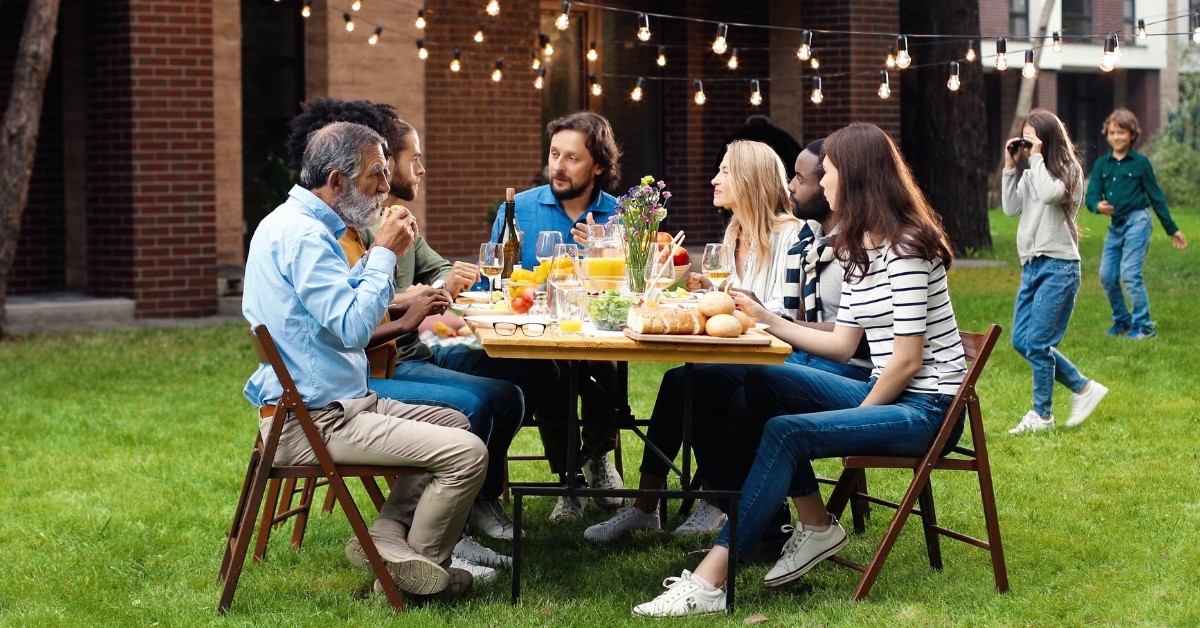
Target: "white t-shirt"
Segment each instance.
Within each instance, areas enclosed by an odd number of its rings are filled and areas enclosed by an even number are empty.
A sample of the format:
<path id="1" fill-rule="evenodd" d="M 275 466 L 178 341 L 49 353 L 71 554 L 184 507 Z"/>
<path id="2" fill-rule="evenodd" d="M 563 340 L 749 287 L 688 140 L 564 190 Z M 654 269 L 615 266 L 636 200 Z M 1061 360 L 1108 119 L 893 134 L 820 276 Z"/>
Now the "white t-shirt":
<path id="1" fill-rule="evenodd" d="M 871 260 L 865 276 L 855 283 L 844 283 L 836 325 L 863 328 L 870 346 L 873 367 L 872 377 L 878 377 L 894 352 L 894 336 L 924 336 L 923 365 L 905 388 L 905 392 L 954 395 L 966 374 L 966 361 L 948 290 L 946 269 L 941 261 L 898 257 L 891 246 L 887 243 L 867 253 Z"/>
<path id="2" fill-rule="evenodd" d="M 798 221 L 790 221 L 772 235 L 770 244 L 771 258 L 767 264 L 762 265 L 757 273 L 752 274 L 756 261 L 756 254 L 752 251 L 746 255 L 741 273 L 734 273 L 730 278 L 732 287 L 751 291 L 757 296 L 765 308 L 775 314 L 783 314 L 783 294 L 786 275 L 787 251 L 796 242 L 802 223 Z"/>

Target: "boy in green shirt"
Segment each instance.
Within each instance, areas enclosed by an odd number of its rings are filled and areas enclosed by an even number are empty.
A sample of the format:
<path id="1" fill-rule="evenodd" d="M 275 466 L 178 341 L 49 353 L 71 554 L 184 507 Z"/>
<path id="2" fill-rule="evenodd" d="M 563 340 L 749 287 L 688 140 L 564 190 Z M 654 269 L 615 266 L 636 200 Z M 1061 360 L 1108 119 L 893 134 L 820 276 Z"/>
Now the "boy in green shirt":
<path id="1" fill-rule="evenodd" d="M 1151 163 L 1145 156 L 1130 150 L 1140 137 L 1140 127 L 1134 114 L 1127 109 L 1117 108 L 1104 122 L 1103 131 L 1113 151 L 1095 161 L 1085 200 L 1088 211 L 1111 216 L 1112 220 L 1106 239 L 1100 267 L 1101 281 L 1112 309 L 1113 325 L 1106 333 L 1110 335 L 1124 335 L 1137 340 L 1156 337 L 1156 330 L 1150 315 L 1148 297 L 1141 272 L 1150 243 L 1152 221 L 1147 205 L 1151 205 L 1177 250 L 1187 248 L 1186 238 L 1172 220 L 1165 197 L 1157 183 Z M 1132 314 L 1126 304 L 1122 283 L 1132 305 Z"/>

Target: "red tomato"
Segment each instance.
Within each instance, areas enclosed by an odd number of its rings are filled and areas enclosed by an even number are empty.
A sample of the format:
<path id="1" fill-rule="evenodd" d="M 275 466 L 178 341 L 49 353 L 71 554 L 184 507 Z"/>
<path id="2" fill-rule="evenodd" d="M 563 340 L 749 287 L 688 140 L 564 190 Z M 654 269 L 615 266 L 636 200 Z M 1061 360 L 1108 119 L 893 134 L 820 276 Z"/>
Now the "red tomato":
<path id="1" fill-rule="evenodd" d="M 685 248 L 676 246 L 673 257 L 673 265 L 678 266 L 686 265 L 690 263 L 690 258 Z"/>

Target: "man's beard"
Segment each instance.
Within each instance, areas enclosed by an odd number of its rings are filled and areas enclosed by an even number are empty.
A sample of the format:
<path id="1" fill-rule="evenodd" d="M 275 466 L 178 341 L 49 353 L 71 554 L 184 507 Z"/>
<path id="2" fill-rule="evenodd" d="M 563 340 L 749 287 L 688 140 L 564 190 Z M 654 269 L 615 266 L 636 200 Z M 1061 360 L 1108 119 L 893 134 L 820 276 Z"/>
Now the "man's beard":
<path id="1" fill-rule="evenodd" d="M 391 193 L 401 200 L 408 201 L 413 201 L 420 183 L 415 179 L 401 179 L 397 178 L 390 182 L 391 186 Z"/>
<path id="2" fill-rule="evenodd" d="M 551 183 L 551 189 L 554 196 L 560 201 L 572 200 L 578 198 L 592 186 L 594 182 L 594 176 L 588 180 L 579 184 L 571 185 L 564 189 L 560 189 L 554 186 L 557 180 L 552 178 Z"/>
<path id="3" fill-rule="evenodd" d="M 791 200 L 795 208 L 794 215 L 798 218 L 805 221 L 812 220 L 823 223 L 827 220 L 832 212 L 829 203 L 822 192 L 816 192 L 803 203 L 799 202 L 794 195 L 791 195 Z"/>
<path id="4" fill-rule="evenodd" d="M 364 229 L 372 225 L 377 217 L 380 206 L 386 198 L 386 193 L 373 195 L 364 193 L 358 190 L 356 186 L 350 185 L 342 195 L 334 199 L 333 209 L 343 220 L 347 225 L 356 229 Z"/>

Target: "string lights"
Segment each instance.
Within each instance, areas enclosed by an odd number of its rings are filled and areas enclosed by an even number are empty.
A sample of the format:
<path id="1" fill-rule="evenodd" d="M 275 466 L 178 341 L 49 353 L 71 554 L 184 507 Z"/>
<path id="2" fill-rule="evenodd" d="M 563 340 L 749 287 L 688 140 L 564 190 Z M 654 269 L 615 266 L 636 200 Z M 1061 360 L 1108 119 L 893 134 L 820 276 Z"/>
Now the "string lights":
<path id="1" fill-rule="evenodd" d="M 820 61 L 815 57 L 810 58 L 810 67 L 815 70 L 820 68 Z"/>
<path id="2" fill-rule="evenodd" d="M 421 7 L 418 11 L 417 17 L 415 23 L 415 27 L 418 29 L 424 29 L 426 26 L 425 13 L 425 9 Z"/>
<path id="3" fill-rule="evenodd" d="M 538 53 L 535 51 L 531 52 L 532 58 L 532 62 L 531 64 L 532 70 L 536 71 L 540 69 L 542 66 Z"/>
<path id="4" fill-rule="evenodd" d="M 429 54 L 424 44 L 424 39 L 418 39 L 416 43 L 418 50 L 418 58 L 421 60 L 425 60 L 428 58 Z"/>
<path id="5" fill-rule="evenodd" d="M 1195 43 L 1200 44 L 1200 13 L 1197 13 L 1192 16 L 1193 27 L 1192 40 Z"/>
<path id="6" fill-rule="evenodd" d="M 997 39 L 996 44 L 996 52 L 994 64 L 997 70 L 1002 71 L 1006 70 L 1009 66 L 1006 51 L 1006 39 L 1002 37 Z"/>
<path id="7" fill-rule="evenodd" d="M 376 45 L 378 42 L 383 29 L 383 26 L 376 26 L 375 30 L 369 38 L 367 42 L 371 45 Z"/>
<path id="8" fill-rule="evenodd" d="M 639 26 L 637 34 L 638 39 L 643 42 L 648 42 L 651 38 L 651 33 L 649 25 L 649 19 L 648 15 L 644 13 L 640 13 L 638 18 L 639 22 Z"/>
<path id="9" fill-rule="evenodd" d="M 763 100 L 760 88 L 760 84 L 758 79 L 751 79 L 751 87 L 750 104 L 753 106 L 758 106 L 762 104 Z"/>
<path id="10" fill-rule="evenodd" d="M 895 48 L 894 46 L 888 46 L 888 53 L 885 62 L 886 67 L 889 69 L 893 69 L 896 67 Z"/>
<path id="11" fill-rule="evenodd" d="M 484 31 L 485 25 L 481 23 L 478 26 L 478 28 L 473 38 L 476 43 L 484 43 L 485 39 Z"/>
<path id="12" fill-rule="evenodd" d="M 561 7 L 561 12 L 555 21 L 555 26 L 558 30 L 563 31 L 569 28 L 570 24 L 569 12 L 571 4 L 569 0 L 564 0 Z"/>
<path id="13" fill-rule="evenodd" d="M 909 56 L 907 38 L 904 34 L 897 37 L 896 44 L 897 51 L 895 63 L 898 68 L 902 70 L 908 68 L 911 64 L 912 60 L 910 54 Z"/>
<path id="14" fill-rule="evenodd" d="M 880 85 L 877 92 L 878 96 L 882 99 L 886 99 L 891 95 L 889 76 L 887 70 L 882 70 L 880 73 Z"/>
<path id="15" fill-rule="evenodd" d="M 591 39 L 590 43 L 589 48 L 586 54 L 586 57 L 589 62 L 594 62 L 598 60 L 598 53 L 596 47 L 596 41 Z"/>
<path id="16" fill-rule="evenodd" d="M 805 61 L 809 60 L 812 54 L 811 46 L 812 38 L 812 32 L 806 29 L 801 32 L 801 44 L 797 52 L 798 60 Z"/>
<path id="17" fill-rule="evenodd" d="M 731 55 L 730 59 L 727 63 L 727 67 L 732 70 L 736 70 L 739 64 L 738 57 L 739 48 L 734 48 Z"/>
<path id="18" fill-rule="evenodd" d="M 946 85 L 950 91 L 958 91 L 961 85 L 959 63 L 956 61 L 950 63 L 950 75 Z"/>
<path id="19" fill-rule="evenodd" d="M 1054 31 L 1052 41 L 1052 48 L 1053 52 L 1057 53 L 1061 53 L 1063 48 L 1062 36 L 1060 31 Z"/>
<path id="20" fill-rule="evenodd" d="M 638 77 L 637 82 L 630 95 L 631 99 L 636 102 L 640 102 L 643 97 L 643 87 L 645 83 L 645 77 Z"/>
<path id="21" fill-rule="evenodd" d="M 539 34 L 539 43 L 544 55 L 548 57 L 552 56 L 555 53 L 549 35 L 543 34 Z"/>
<path id="22" fill-rule="evenodd" d="M 717 34 L 712 45 L 713 52 L 719 55 L 723 55 L 728 49 L 726 38 L 728 30 L 728 26 L 723 23 L 719 23 L 717 30 Z"/>
<path id="23" fill-rule="evenodd" d="M 362 4 L 361 0 L 354 0 L 354 1 L 351 6 L 351 9 L 356 12 L 360 10 L 362 6 Z"/>
<path id="24" fill-rule="evenodd" d="M 656 60 L 656 64 L 660 67 L 665 67 L 667 64 L 667 58 L 665 54 L 665 47 L 660 45 L 658 48 L 658 54 Z"/>
<path id="25" fill-rule="evenodd" d="M 1035 78 L 1037 71 L 1034 60 L 1036 55 L 1032 49 L 1025 50 L 1025 59 L 1022 71 L 1022 76 L 1026 79 L 1031 79 Z"/>
<path id="26" fill-rule="evenodd" d="M 1110 72 L 1114 70 L 1118 61 L 1117 48 L 1117 38 L 1115 34 L 1109 34 L 1105 40 L 1104 50 L 1099 65 L 1100 69 L 1105 72 Z"/>
<path id="27" fill-rule="evenodd" d="M 1138 19 L 1137 25 L 1136 36 L 1139 41 L 1145 41 L 1147 38 L 1145 19 Z"/>
<path id="28" fill-rule="evenodd" d="M 495 67 L 491 75 L 491 79 L 495 82 L 499 82 L 503 79 L 503 74 L 502 69 L 503 61 L 501 58 L 497 58 L 495 62 Z"/>
<path id="29" fill-rule="evenodd" d="M 302 17 L 307 18 L 311 16 L 312 12 L 311 1 L 305 1 L 302 8 L 301 13 Z"/>
<path id="30" fill-rule="evenodd" d="M 534 82 L 534 87 L 539 90 L 543 89 L 544 85 L 544 78 L 546 75 L 546 68 L 542 67 L 538 72 L 537 76 Z"/>
<path id="31" fill-rule="evenodd" d="M 813 89 L 810 96 L 810 100 L 815 104 L 820 104 L 823 100 L 823 95 L 821 87 L 822 82 L 821 77 L 813 77 Z"/>
<path id="32" fill-rule="evenodd" d="M 355 26 L 353 21 L 349 13 L 345 12 L 344 14 L 345 28 L 347 32 L 353 32 Z"/>
<path id="33" fill-rule="evenodd" d="M 456 48 L 453 54 L 453 58 L 449 67 L 452 72 L 456 72 L 460 71 L 461 67 L 461 49 Z"/>
<path id="34" fill-rule="evenodd" d="M 485 10 L 488 15 L 494 17 L 498 16 L 500 13 L 500 6 L 498 0 L 489 0 L 486 6 Z"/>
<path id="35" fill-rule="evenodd" d="M 977 56 L 975 48 L 975 40 L 968 40 L 968 48 L 965 54 L 965 59 L 969 62 L 973 62 L 976 60 Z"/>
<path id="36" fill-rule="evenodd" d="M 602 87 L 598 80 L 597 76 L 593 73 L 588 73 L 588 80 L 590 84 L 591 94 L 594 96 L 600 96 L 602 93 Z"/>
<path id="37" fill-rule="evenodd" d="M 698 79 L 694 79 L 694 102 L 698 105 L 704 105 L 706 101 L 706 97 L 703 90 L 702 80 Z"/>

